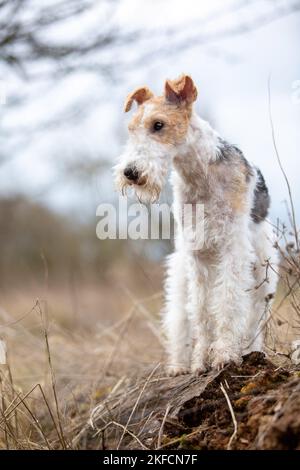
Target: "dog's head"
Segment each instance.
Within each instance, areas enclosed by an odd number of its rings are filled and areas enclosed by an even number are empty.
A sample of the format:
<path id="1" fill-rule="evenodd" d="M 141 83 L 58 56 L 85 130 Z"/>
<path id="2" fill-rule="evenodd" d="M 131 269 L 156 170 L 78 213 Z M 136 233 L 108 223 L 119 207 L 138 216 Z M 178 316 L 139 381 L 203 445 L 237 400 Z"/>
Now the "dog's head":
<path id="1" fill-rule="evenodd" d="M 125 102 L 125 113 L 130 110 L 134 101 L 139 106 L 129 124 L 129 137 L 126 147 L 115 168 L 116 185 L 123 192 L 128 187 L 133 187 L 139 199 L 148 201 L 152 201 L 158 198 L 165 181 L 170 161 L 178 152 L 178 147 L 185 143 L 192 111 L 192 106 L 197 97 L 197 90 L 191 78 L 185 74 L 174 81 L 166 80 L 163 96 L 156 96 L 146 87 L 140 88 L 129 94 Z"/>

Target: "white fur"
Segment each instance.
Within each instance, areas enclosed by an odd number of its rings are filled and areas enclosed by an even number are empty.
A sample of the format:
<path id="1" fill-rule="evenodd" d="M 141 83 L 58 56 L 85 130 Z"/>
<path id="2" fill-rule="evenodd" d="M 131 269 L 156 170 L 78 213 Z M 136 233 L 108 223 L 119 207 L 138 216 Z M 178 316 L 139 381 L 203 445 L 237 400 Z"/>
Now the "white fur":
<path id="1" fill-rule="evenodd" d="M 240 362 L 243 353 L 263 349 L 264 327 L 271 303 L 265 299 L 267 295 L 275 292 L 277 280 L 276 272 L 277 254 L 273 247 L 271 226 L 265 221 L 255 224 L 250 216 L 256 179 L 254 175 L 249 183 L 245 202 L 246 210 L 233 216 L 231 209 L 226 204 L 225 189 L 221 183 L 214 186 L 212 195 L 207 199 L 207 175 L 209 171 L 209 164 L 217 159 L 219 142 L 218 135 L 209 124 L 193 114 L 185 141 L 178 147 L 162 145 L 150 137 L 146 130 L 141 127 L 132 136 L 116 170 L 118 180 L 122 179 L 125 166 L 133 161 L 148 179 L 145 187 L 134 187 L 139 197 L 152 196 L 154 184 L 161 190 L 166 177 L 168 166 L 172 162 L 173 169 L 171 177 L 174 197 L 174 216 L 177 223 L 177 234 L 175 242 L 175 251 L 168 259 L 166 286 L 166 307 L 164 312 L 163 325 L 167 342 L 168 364 L 170 372 L 176 374 L 191 370 L 195 372 L 202 371 L 210 367 L 218 367 L 230 361 Z M 205 241 L 202 250 L 191 250 L 184 239 L 181 224 L 181 207 L 186 203 L 191 204 L 204 203 L 205 211 Z M 272 269 L 266 269 L 267 264 L 272 264 Z"/>
<path id="2" fill-rule="evenodd" d="M 141 177 L 147 177 L 147 185 L 143 186 L 135 186 L 135 192 L 138 198 L 143 201 L 155 201 L 159 195 L 160 190 L 164 184 L 167 174 L 170 161 L 170 156 L 172 153 L 172 148 L 166 148 L 166 146 L 149 139 L 143 127 L 131 137 L 127 143 L 119 162 L 114 168 L 116 179 L 116 184 L 121 188 L 129 184 L 124 178 L 123 172 L 126 166 L 134 161 L 136 167 L 140 173 Z"/>

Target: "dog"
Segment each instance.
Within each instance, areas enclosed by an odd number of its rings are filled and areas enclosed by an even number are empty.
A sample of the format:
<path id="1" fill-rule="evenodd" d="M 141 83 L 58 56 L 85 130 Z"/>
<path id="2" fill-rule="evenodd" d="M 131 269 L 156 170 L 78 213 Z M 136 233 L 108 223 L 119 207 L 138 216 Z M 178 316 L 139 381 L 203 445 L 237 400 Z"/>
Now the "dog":
<path id="1" fill-rule="evenodd" d="M 277 251 L 274 245 L 272 227 L 266 219 L 270 203 L 269 193 L 263 176 L 259 169 L 249 163 L 239 149 L 226 141 L 204 120 L 199 117 L 193 108 L 197 97 L 197 89 L 191 77 L 186 74 L 174 80 L 166 80 L 163 96 L 156 96 L 146 87 L 139 88 L 128 95 L 125 104 L 125 113 L 129 111 L 135 101 L 137 109 L 129 124 L 129 138 L 124 151 L 115 167 L 116 186 L 122 191 L 131 186 L 140 200 L 156 201 L 167 179 L 169 166 L 172 170 L 171 178 L 174 200 L 174 217 L 176 225 L 175 250 L 167 259 L 167 275 L 165 284 L 166 300 L 163 315 L 163 327 L 166 339 L 167 363 L 170 376 L 191 372 L 200 374 L 210 368 L 219 369 L 229 362 L 240 363 L 243 355 L 252 351 L 261 351 L 264 346 L 265 327 L 277 284 Z M 182 207 L 187 204 L 195 207 L 200 204 L 203 208 L 204 239 L 200 249 L 191 248 L 185 237 L 182 219 Z"/>

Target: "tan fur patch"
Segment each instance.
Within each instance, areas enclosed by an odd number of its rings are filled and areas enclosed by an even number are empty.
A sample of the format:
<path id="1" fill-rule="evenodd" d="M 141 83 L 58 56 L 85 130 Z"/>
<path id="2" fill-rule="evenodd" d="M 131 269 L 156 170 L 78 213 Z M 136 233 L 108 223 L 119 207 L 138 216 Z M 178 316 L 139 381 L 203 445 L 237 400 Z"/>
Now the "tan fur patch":
<path id="1" fill-rule="evenodd" d="M 247 201 L 246 197 L 248 188 L 247 178 L 248 180 L 247 170 L 244 164 L 239 161 L 235 161 L 230 165 L 217 162 L 211 165 L 210 170 L 210 177 L 222 181 L 222 185 L 225 189 L 224 194 L 224 204 L 230 206 L 234 214 L 242 214 L 249 209 L 247 209 Z"/>
<path id="2" fill-rule="evenodd" d="M 194 84 L 190 76 L 186 75 L 183 75 L 178 78 L 174 80 L 167 80 L 165 84 L 165 96 L 168 101 L 172 103 L 178 103 L 183 102 L 189 105 L 193 103 L 197 98 L 197 89 Z"/>
<path id="3" fill-rule="evenodd" d="M 125 102 L 125 112 L 130 111 L 133 101 L 136 101 L 139 105 L 137 110 L 129 124 L 128 128 L 130 132 L 134 132 L 138 129 L 144 128 L 147 133 L 148 131 L 150 137 L 163 144 L 170 145 L 176 145 L 180 144 L 186 135 L 189 123 L 192 113 L 192 105 L 197 97 L 197 90 L 191 78 L 187 75 L 183 75 L 175 80 L 167 80 L 165 86 L 165 92 L 164 96 L 154 97 L 153 93 L 146 87 L 140 88 L 129 94 Z M 155 132 L 153 128 L 154 121 L 160 121 L 164 123 L 164 127 L 159 132 Z"/>
<path id="4" fill-rule="evenodd" d="M 230 187 L 227 195 L 229 204 L 232 209 L 236 214 L 240 214 L 244 213 L 247 209 L 246 200 L 246 195 L 248 187 L 246 175 L 245 165 L 241 164 L 234 168 L 234 173 Z"/>
<path id="5" fill-rule="evenodd" d="M 144 111 L 144 105 L 140 106 L 139 107 L 133 116 L 131 120 L 128 125 L 128 130 L 132 132 L 137 130 L 138 128 L 142 126 Z"/>
<path id="6" fill-rule="evenodd" d="M 138 105 L 140 105 L 154 96 L 150 89 L 147 87 L 142 87 L 137 89 L 128 95 L 125 101 L 124 107 L 124 111 L 127 112 L 131 109 L 134 100 L 135 101 L 136 101 Z"/>
<path id="7" fill-rule="evenodd" d="M 246 205 L 245 194 L 246 196 L 245 186 L 240 182 L 241 191 L 229 192 L 228 195 L 228 201 L 230 205 L 230 206 L 236 214 L 241 214 L 245 212 L 246 210 Z"/>
<path id="8" fill-rule="evenodd" d="M 167 102 L 164 97 L 154 97 L 147 101 L 147 103 L 139 107 L 128 126 L 129 131 L 133 132 L 142 126 L 147 131 L 152 138 L 163 144 L 172 144 L 176 145 L 181 143 L 187 133 L 191 112 L 191 107 L 176 106 Z M 153 132 L 153 124 L 157 121 L 162 121 L 164 124 L 164 128 L 158 132 Z M 151 106 L 151 112 L 145 113 L 148 106 Z"/>

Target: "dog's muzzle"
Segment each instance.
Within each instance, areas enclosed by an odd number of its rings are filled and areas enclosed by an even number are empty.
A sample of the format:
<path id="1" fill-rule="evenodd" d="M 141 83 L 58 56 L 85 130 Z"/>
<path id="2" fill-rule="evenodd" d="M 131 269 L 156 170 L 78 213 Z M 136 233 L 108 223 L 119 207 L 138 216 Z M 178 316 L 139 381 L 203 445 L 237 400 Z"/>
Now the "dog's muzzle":
<path id="1" fill-rule="evenodd" d="M 139 173 L 137 169 L 135 167 L 129 166 L 125 168 L 124 172 L 123 172 L 125 177 L 131 182 L 134 183 L 138 182 L 139 177 Z"/>

